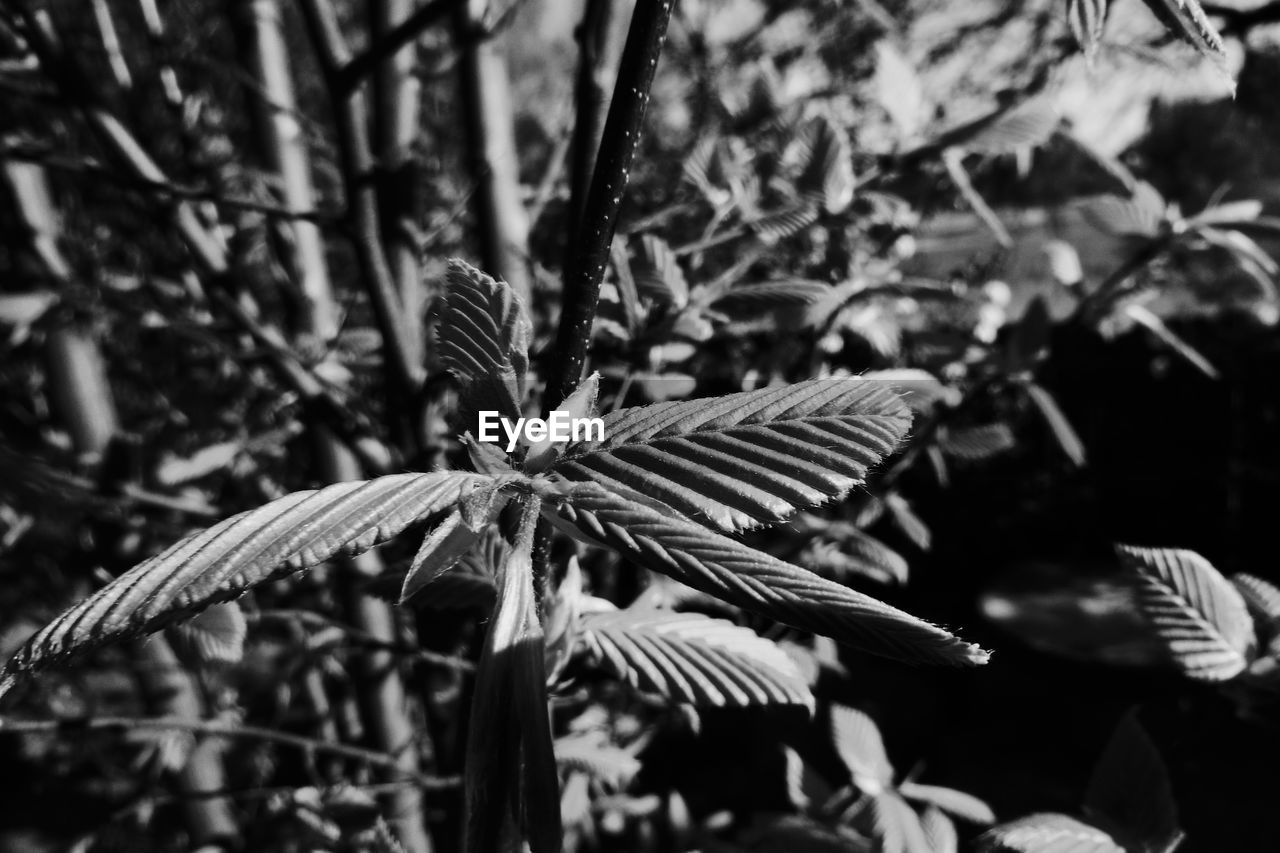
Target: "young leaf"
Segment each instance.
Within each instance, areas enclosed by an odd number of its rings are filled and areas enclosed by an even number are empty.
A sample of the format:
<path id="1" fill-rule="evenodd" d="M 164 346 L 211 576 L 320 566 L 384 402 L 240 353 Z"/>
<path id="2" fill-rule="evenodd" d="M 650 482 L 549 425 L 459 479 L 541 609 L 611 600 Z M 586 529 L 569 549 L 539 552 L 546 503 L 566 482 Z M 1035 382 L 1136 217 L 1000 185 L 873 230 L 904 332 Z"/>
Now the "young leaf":
<path id="1" fill-rule="evenodd" d="M 719 397 L 620 410 L 605 416 L 604 441 L 572 443 L 551 470 L 569 479 L 631 488 L 664 502 L 698 522 L 727 533 L 785 520 L 799 508 L 814 506 L 841 496 L 863 481 L 868 469 L 894 449 L 910 425 L 910 412 L 882 383 L 847 380 L 819 380 Z"/>
<path id="2" fill-rule="evenodd" d="M 796 186 L 802 192 L 817 200 L 828 213 L 835 214 L 845 209 L 852 201 L 856 183 L 852 162 L 849 138 L 845 130 L 823 116 L 817 116 L 803 128 L 797 144 L 803 147 L 807 156 L 803 171 L 797 179 Z"/>
<path id="3" fill-rule="evenodd" d="M 384 476 L 373 480 L 338 483 L 319 490 L 296 492 L 251 511 L 236 515 L 201 533 L 194 534 L 136 566 L 81 603 L 68 610 L 28 640 L 0 671 L 0 696 L 11 687 L 17 676 L 118 640 L 146 635 L 265 583 L 337 557 L 357 555 L 393 537 L 412 524 L 447 509 L 488 478 L 463 472 L 435 472 Z"/>
<path id="4" fill-rule="evenodd" d="M 752 630 L 700 614 L 653 610 L 625 610 L 589 615 L 584 619 L 579 641 L 595 661 L 639 691 L 658 694 L 671 701 L 710 707 L 737 707 L 772 704 L 800 704 L 812 710 L 814 700 L 793 660 L 776 644 L 755 634 Z"/>
<path id="5" fill-rule="evenodd" d="M 454 567 L 457 563 L 479 540 L 483 533 L 483 528 L 478 530 L 464 522 L 464 514 L 460 508 L 453 510 L 425 537 L 404 578 L 398 602 L 404 604 L 417 597 L 428 585 L 432 585 L 445 573 Z M 509 500 L 509 495 L 495 491 L 495 498 L 488 506 L 487 522 L 494 522 Z"/>
<path id="6" fill-rule="evenodd" d="M 632 257 L 631 269 L 636 287 L 640 294 L 662 305 L 679 309 L 688 305 L 689 287 L 675 254 L 665 241 L 653 235 L 646 234 L 641 237 L 636 254 Z"/>
<path id="7" fill-rule="evenodd" d="M 1116 549 L 1123 563 L 1140 578 L 1139 606 L 1181 670 L 1191 678 L 1208 681 L 1223 681 L 1234 677 L 1245 669 L 1252 657 L 1255 639 L 1252 619 L 1240 594 L 1207 560 L 1192 551 L 1118 545 Z"/>
<path id="8" fill-rule="evenodd" d="M 953 458 L 966 461 L 983 461 L 1007 452 L 1016 446 L 1016 440 L 1010 427 L 1002 422 L 968 427 L 948 428 L 938 441 L 944 453 Z"/>
<path id="9" fill-rule="evenodd" d="M 441 361 L 459 382 L 464 417 L 479 411 L 495 411 L 513 420 L 520 416 L 526 385 L 531 323 L 518 294 L 504 282 L 496 280 L 456 258 L 449 263 L 445 289 L 441 297 L 437 335 Z"/>
<path id="10" fill-rule="evenodd" d="M 1163 763 L 1154 745 L 1133 714 L 1129 713 L 1121 721 L 1093 772 L 1085 797 L 1085 815 L 1111 830 L 1117 838 L 1124 841 L 1127 849 L 1160 853 L 1171 850 L 1181 836 L 1171 786 Z"/>
<path id="11" fill-rule="evenodd" d="M 624 488 L 608 489 L 596 483 L 565 484 L 567 492 L 544 497 L 544 515 L 570 534 L 611 548 L 637 563 L 732 604 L 804 630 L 826 635 L 876 654 L 916 663 L 978 664 L 987 661 L 987 653 L 944 630 L 872 598 L 767 555 L 678 516 L 669 507 Z"/>
<path id="12" fill-rule="evenodd" d="M 1231 575 L 1230 580 L 1242 597 L 1249 611 L 1257 623 L 1265 628 L 1264 632 L 1268 637 L 1275 634 L 1277 625 L 1280 625 L 1280 588 L 1258 577 L 1243 572 Z"/>
<path id="13" fill-rule="evenodd" d="M 557 406 L 556 411 L 565 413 L 569 420 L 595 417 L 597 413 L 597 402 L 599 390 L 599 373 L 592 373 L 563 401 Z M 531 474 L 542 471 L 560 456 L 565 447 L 563 443 L 553 441 L 549 430 L 545 440 L 530 447 L 525 459 L 524 470 Z"/>
<path id="14" fill-rule="evenodd" d="M 1052 813 L 1039 813 L 992 828 L 977 839 L 977 850 L 981 853 L 1125 853 L 1124 849 L 1102 830 L 1065 815 Z"/>
<path id="15" fill-rule="evenodd" d="M 865 793 L 874 794 L 893 786 L 894 769 L 888 758 L 878 726 L 870 716 L 857 709 L 841 705 L 833 705 L 831 709 L 831 727 L 833 742 L 837 753 L 851 774 L 854 784 Z"/>
<path id="16" fill-rule="evenodd" d="M 906 798 L 930 804 L 962 820 L 981 825 L 989 825 L 995 822 L 995 814 L 985 802 L 965 792 L 946 787 L 916 783 L 911 781 L 903 781 L 897 789 Z"/>
<path id="17" fill-rule="evenodd" d="M 464 788 L 466 799 L 466 850 L 470 853 L 492 853 L 519 848 L 519 838 L 527 842 L 532 853 L 557 853 L 561 848 L 559 785 L 547 708 L 543 637 L 533 586 L 532 549 L 538 504 L 528 498 L 514 544 L 500 569 L 498 604 L 489 625 L 476 675 L 466 751 Z"/>
<path id="18" fill-rule="evenodd" d="M 812 528 L 808 534 L 812 537 L 800 552 L 797 562 L 824 576 L 846 584 L 853 576 L 869 577 L 881 583 L 905 584 L 908 576 L 908 564 L 903 557 L 878 540 L 849 523 L 832 522 L 826 525 Z"/>
<path id="19" fill-rule="evenodd" d="M 1108 0 L 1068 0 L 1068 16 L 1073 35 L 1090 63 L 1094 60 L 1105 25 L 1109 5 Z"/>

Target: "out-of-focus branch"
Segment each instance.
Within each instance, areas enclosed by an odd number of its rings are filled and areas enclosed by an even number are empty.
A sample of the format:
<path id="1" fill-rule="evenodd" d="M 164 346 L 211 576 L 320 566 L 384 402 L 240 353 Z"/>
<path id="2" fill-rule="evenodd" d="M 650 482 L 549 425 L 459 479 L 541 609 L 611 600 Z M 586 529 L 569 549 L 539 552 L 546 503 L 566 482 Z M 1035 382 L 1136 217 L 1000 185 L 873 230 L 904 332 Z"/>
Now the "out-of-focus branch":
<path id="1" fill-rule="evenodd" d="M 464 113 L 472 179 L 477 185 L 475 200 L 482 266 L 489 273 L 508 282 L 527 303 L 532 292 L 528 261 L 528 217 L 521 197 L 509 77 L 505 59 L 498 45 L 480 35 L 487 33 L 486 16 L 489 0 L 467 0 L 458 9 L 455 18 L 456 39 L 461 55 L 459 62 L 461 90 L 460 106 Z"/>
<path id="2" fill-rule="evenodd" d="M 418 132 L 420 85 L 417 75 L 416 47 L 411 40 L 397 51 L 377 50 L 382 59 L 373 78 L 374 146 L 378 156 L 377 183 L 381 231 L 389 264 L 404 310 L 407 343 L 415 363 L 422 363 L 423 333 L 421 318 L 423 299 L 415 235 L 418 216 L 418 184 L 412 145 Z M 379 46 L 390 42 L 391 36 L 413 16 L 436 5 L 440 0 L 414 12 L 413 0 L 368 0 L 373 45 Z"/>
<path id="3" fill-rule="evenodd" d="M 47 720 L 17 720 L 0 717 L 0 734 L 56 734 L 69 735 L 85 732 L 126 732 L 144 730 L 171 731 L 186 731 L 212 738 L 260 740 L 292 747 L 303 751 L 328 753 L 371 766 L 394 771 L 400 770 L 395 756 L 348 745 L 323 741 L 272 729 L 236 723 L 232 724 L 209 720 L 193 720 L 177 717 L 144 718 L 105 716 L 85 719 Z M 426 790 L 444 790 L 456 788 L 462 783 L 459 777 L 438 777 L 417 773 L 406 777 Z M 205 799 L 212 795 L 225 796 L 227 791 L 196 792 L 192 799 Z"/>
<path id="4" fill-rule="evenodd" d="M 340 78 L 341 70 L 349 61 L 349 53 L 332 5 L 326 0 L 302 0 L 301 5 L 326 83 L 336 124 L 340 162 L 355 250 L 362 277 L 383 336 L 387 365 L 394 390 L 392 397 L 405 403 L 415 398 L 424 377 L 424 370 L 413 354 L 418 350 L 409 343 L 402 305 L 383 250 L 376 191 L 373 181 L 374 160 L 368 136 L 367 111 L 363 95 L 357 91 L 344 91 Z"/>
<path id="5" fill-rule="evenodd" d="M 578 248 L 565 278 L 566 284 L 545 405 L 551 409 L 576 388 L 585 364 L 597 303 L 620 210 L 626 192 L 631 166 L 639 146 L 649 92 L 662 50 L 673 5 L 672 0 L 637 2 L 619 66 L 618 74 L 582 216 L 583 232 L 570 236 L 570 242 Z"/>
<path id="6" fill-rule="evenodd" d="M 254 113 L 259 151 L 266 165 L 279 176 L 285 206 L 310 207 L 314 201 L 309 155 L 295 119 L 296 99 L 291 68 L 283 36 L 281 13 L 277 0 L 237 0 L 244 63 L 264 93 Z M 378 748 L 395 756 L 395 768 L 406 775 L 418 776 L 417 732 L 408 716 L 404 688 L 394 659 L 386 649 L 363 649 L 354 659 L 362 722 Z M 306 298 L 299 319 L 302 332 L 327 338 L 334 331 L 336 304 L 320 232 L 308 223 L 294 221 L 290 263 L 302 284 Z M 397 639 L 395 615 L 388 604 L 364 594 L 364 580 L 382 573 L 385 568 L 377 552 L 370 552 L 343 564 L 339 580 L 348 617 L 360 632 L 388 645 Z M 388 819 L 407 853 L 429 853 L 433 846 L 426 830 L 421 790 L 400 786 L 384 795 Z M 321 477 L 330 483 L 359 479 L 364 473 L 357 459 L 326 429 L 317 429 L 314 436 Z M 350 127 L 342 146 L 345 150 L 365 143 L 351 139 Z M 343 165 L 355 168 L 348 155 Z M 376 231 L 360 239 L 378 237 Z"/>
<path id="7" fill-rule="evenodd" d="M 389 57 L 398 54 L 417 39 L 425 30 L 444 20 L 463 0 L 432 0 L 406 16 L 398 19 L 394 26 L 375 29 L 375 38 L 371 47 L 345 64 L 340 70 L 339 79 L 342 89 L 349 91 L 357 86 Z"/>

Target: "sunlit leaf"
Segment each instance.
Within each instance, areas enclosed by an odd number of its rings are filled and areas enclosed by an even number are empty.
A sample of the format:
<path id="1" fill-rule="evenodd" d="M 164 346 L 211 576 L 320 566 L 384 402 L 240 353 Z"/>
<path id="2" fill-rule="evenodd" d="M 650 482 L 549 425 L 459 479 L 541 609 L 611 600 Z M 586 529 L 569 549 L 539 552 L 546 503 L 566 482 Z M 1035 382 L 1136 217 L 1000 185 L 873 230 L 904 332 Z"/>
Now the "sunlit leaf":
<path id="1" fill-rule="evenodd" d="M 779 646 L 744 627 L 696 613 L 681 613 L 657 610 L 624 610 L 590 615 L 584 619 L 579 640 L 591 658 L 636 689 L 663 696 L 671 701 L 711 707 L 739 707 L 752 705 L 797 704 L 813 709 L 813 698 L 793 660 Z"/>
<path id="2" fill-rule="evenodd" d="M 918 783 L 904 780 L 897 789 L 906 798 L 934 805 L 951 815 L 971 823 L 982 825 L 989 825 L 995 822 L 995 814 L 985 802 L 970 794 L 952 788 Z"/>
<path id="3" fill-rule="evenodd" d="M 233 664 L 242 660 L 247 629 L 245 617 L 238 604 L 234 602 L 213 605 L 188 620 L 169 629 L 172 645 L 179 654 L 201 663 L 216 663 Z"/>
<path id="4" fill-rule="evenodd" d="M 1137 574 L 1141 581 L 1139 604 L 1156 634 L 1168 649 L 1175 663 L 1189 676 L 1198 680 L 1221 681 L 1232 678 L 1244 670 L 1250 661 L 1255 643 L 1253 623 L 1240 593 L 1203 557 L 1189 550 L 1147 548 L 1119 545 L 1116 550 L 1126 567 Z"/>
<path id="5" fill-rule="evenodd" d="M 922 811 L 920 818 L 921 827 L 928 842 L 931 853 L 958 853 L 959 847 L 959 841 L 955 826 L 951 819 L 937 807 L 929 806 Z"/>
<path id="6" fill-rule="evenodd" d="M 604 417 L 604 441 L 572 443 L 551 470 L 567 478 L 629 487 L 664 502 L 698 522 L 727 532 L 785 520 L 795 512 L 841 496 L 864 480 L 868 469 L 894 449 L 910 424 L 909 410 L 881 383 L 850 380 L 819 380 L 719 397 L 620 410 Z"/>
<path id="7" fill-rule="evenodd" d="M 1073 35 L 1090 62 L 1094 59 L 1105 25 L 1109 5 L 1108 0 L 1068 0 L 1068 18 Z"/>
<path id="8" fill-rule="evenodd" d="M 822 634 L 881 655 L 907 661 L 964 664 L 985 663 L 988 654 L 948 632 L 865 595 L 767 555 L 685 519 L 666 506 L 627 489 L 609 489 L 593 482 L 566 485 L 565 493 L 545 497 L 544 515 L 571 534 L 611 548 L 633 561 L 732 604 L 804 630 Z"/>
<path id="9" fill-rule="evenodd" d="M 1125 853 L 1124 849 L 1102 830 L 1062 814 L 1041 813 L 1031 815 L 996 827 L 979 837 L 976 847 L 981 853 Z"/>
<path id="10" fill-rule="evenodd" d="M 5 665 L 0 682 L 0 694 L 9 688 L 17 676 L 112 642 L 151 633 L 259 585 L 339 557 L 357 555 L 399 534 L 407 527 L 447 509 L 488 478 L 458 471 L 384 476 L 373 480 L 338 483 L 320 490 L 296 492 L 251 511 L 236 515 L 201 533 L 193 534 L 129 571 L 37 632 Z"/>
<path id="11" fill-rule="evenodd" d="M 464 412 L 472 415 L 479 411 L 495 411 L 512 420 L 520 416 L 526 385 L 531 322 L 517 293 L 506 282 L 498 281 L 457 259 L 450 261 L 445 287 L 440 302 L 437 336 L 440 360 L 459 382 Z"/>
<path id="12" fill-rule="evenodd" d="M 831 733 L 836 752 L 852 776 L 854 784 L 866 793 L 873 794 L 893 785 L 894 770 L 888 756 L 878 727 L 872 718 L 860 710 L 842 705 L 833 705 L 831 709 Z"/>

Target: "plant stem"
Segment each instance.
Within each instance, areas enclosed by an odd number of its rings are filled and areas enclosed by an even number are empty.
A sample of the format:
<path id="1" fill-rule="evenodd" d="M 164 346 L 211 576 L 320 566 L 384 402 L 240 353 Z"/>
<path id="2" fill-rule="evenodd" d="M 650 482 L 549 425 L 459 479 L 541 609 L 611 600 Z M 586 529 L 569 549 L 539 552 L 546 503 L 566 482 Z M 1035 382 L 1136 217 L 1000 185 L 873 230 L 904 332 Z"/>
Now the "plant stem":
<path id="1" fill-rule="evenodd" d="M 580 381 L 585 364 L 601 284 L 609 259 L 611 246 L 634 158 L 638 150 L 649 93 L 665 39 L 673 4 L 672 0 L 640 0 L 636 5 L 619 66 L 618 74 L 581 220 L 583 229 L 569 238 L 577 250 L 566 273 L 561 315 L 544 406 L 549 411 L 571 393 Z"/>

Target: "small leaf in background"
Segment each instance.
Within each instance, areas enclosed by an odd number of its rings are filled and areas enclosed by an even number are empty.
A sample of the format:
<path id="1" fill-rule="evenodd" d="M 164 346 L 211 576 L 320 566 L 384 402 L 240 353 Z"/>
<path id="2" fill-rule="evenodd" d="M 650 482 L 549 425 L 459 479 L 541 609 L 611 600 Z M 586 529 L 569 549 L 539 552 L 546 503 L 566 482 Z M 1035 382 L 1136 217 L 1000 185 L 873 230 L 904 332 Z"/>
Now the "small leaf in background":
<path id="1" fill-rule="evenodd" d="M 917 783 L 912 781 L 905 780 L 897 787 L 903 797 L 935 806 L 952 816 L 968 822 L 980 825 L 989 825 L 995 823 L 996 817 L 990 806 L 982 800 L 968 793 L 947 787 Z"/>
<path id="2" fill-rule="evenodd" d="M 1104 195 L 1086 199 L 1078 203 L 1078 208 L 1086 221 L 1105 233 L 1122 237 L 1153 238 L 1159 235 L 1168 218 L 1167 205 L 1163 197 L 1152 185 L 1145 181 L 1138 181 L 1130 196 Z"/>
<path id="3" fill-rule="evenodd" d="M 908 501 L 898 493 L 894 492 L 884 496 L 883 500 L 885 508 L 893 525 L 917 547 L 923 551 L 928 551 L 932 544 L 932 534 L 928 526 L 919 516 Z"/>
<path id="4" fill-rule="evenodd" d="M 959 841 L 955 826 L 951 819 L 936 806 L 928 806 L 921 812 L 920 821 L 928 846 L 929 853 L 958 853 L 959 847 Z"/>
<path id="5" fill-rule="evenodd" d="M 594 661 L 636 689 L 675 701 L 702 707 L 743 707 L 753 705 L 801 705 L 812 711 L 814 699 L 795 664 L 782 648 L 747 628 L 700 614 L 652 610 L 628 610 L 590 615 L 583 620 L 580 642 Z"/>
<path id="6" fill-rule="evenodd" d="M 889 759 L 878 727 L 871 717 L 858 709 L 842 705 L 833 705 L 830 712 L 832 741 L 838 755 L 852 776 L 854 784 L 865 793 L 873 794 L 893 786 L 894 769 Z"/>
<path id="7" fill-rule="evenodd" d="M 817 199 L 827 213 L 834 214 L 841 212 L 852 202 L 856 184 L 851 155 L 851 148 L 847 132 L 826 116 L 817 116 L 804 127 L 796 144 L 803 150 L 806 163 L 796 182 L 796 188 L 804 194 Z"/>
<path id="8" fill-rule="evenodd" d="M 1259 641 L 1270 646 L 1280 635 L 1280 588 L 1265 580 L 1246 573 L 1237 573 L 1230 576 L 1230 581 L 1241 595 L 1259 630 Z M 1276 655 L 1275 649 L 1270 649 L 1271 654 Z"/>
<path id="9" fill-rule="evenodd" d="M 1068 0 L 1068 19 L 1073 34 L 1090 65 L 1093 62 L 1104 30 L 1109 9 L 1109 0 Z"/>
<path id="10" fill-rule="evenodd" d="M 1171 851 L 1181 838 L 1173 792 L 1162 760 L 1155 746 L 1131 711 L 1121 721 L 1095 767 L 1085 795 L 1085 815 L 1108 829 L 1131 850 Z"/>
<path id="11" fill-rule="evenodd" d="M 244 448 L 245 441 L 229 441 L 210 445 L 189 456 L 184 457 L 168 456 L 164 458 L 155 470 L 155 481 L 161 486 L 170 487 L 194 481 L 229 466 Z"/>
<path id="12" fill-rule="evenodd" d="M 205 664 L 215 663 L 226 664 L 238 663 L 243 657 L 247 627 L 244 615 L 237 603 L 229 602 L 212 606 L 185 622 L 168 629 L 175 651 L 190 660 Z"/>
<path id="13" fill-rule="evenodd" d="M 631 269 L 636 287 L 640 295 L 664 306 L 680 309 L 688 305 L 689 287 L 676 256 L 666 241 L 654 235 L 644 234 L 639 240 L 631 259 Z"/>
<path id="14" fill-rule="evenodd" d="M 1117 545 L 1116 550 L 1123 564 L 1141 580 L 1139 604 L 1159 639 L 1165 644 L 1174 661 L 1188 677 L 1206 681 L 1223 681 L 1233 678 L 1246 668 L 1254 653 L 1255 643 L 1254 625 L 1243 599 L 1234 586 L 1200 555 L 1188 550 Z"/>
<path id="15" fill-rule="evenodd" d="M 892 120 L 898 132 L 900 142 L 907 142 L 917 137 L 923 129 L 928 119 L 929 108 L 918 72 L 903 53 L 889 39 L 882 39 L 876 42 L 876 70 L 873 82 L 873 91 L 876 101 Z"/>
<path id="16" fill-rule="evenodd" d="M 1076 853 L 1126 853 L 1125 849 L 1102 830 L 1069 816 L 1052 813 L 1039 813 L 1000 825 L 980 836 L 976 841 L 978 853 L 1051 853 L 1057 851 Z"/>
<path id="17" fill-rule="evenodd" d="M 1072 463 L 1080 468 L 1086 464 L 1086 453 L 1083 443 L 1061 410 L 1055 398 L 1043 387 L 1033 382 L 1028 382 L 1024 387 L 1026 394 L 1044 421 L 1062 451 Z"/>
<path id="18" fill-rule="evenodd" d="M 940 432 L 938 443 L 943 453 L 949 457 L 969 462 L 985 461 L 1005 453 L 1016 447 L 1016 440 L 1010 427 L 1003 422 L 965 427 L 948 428 Z"/>

